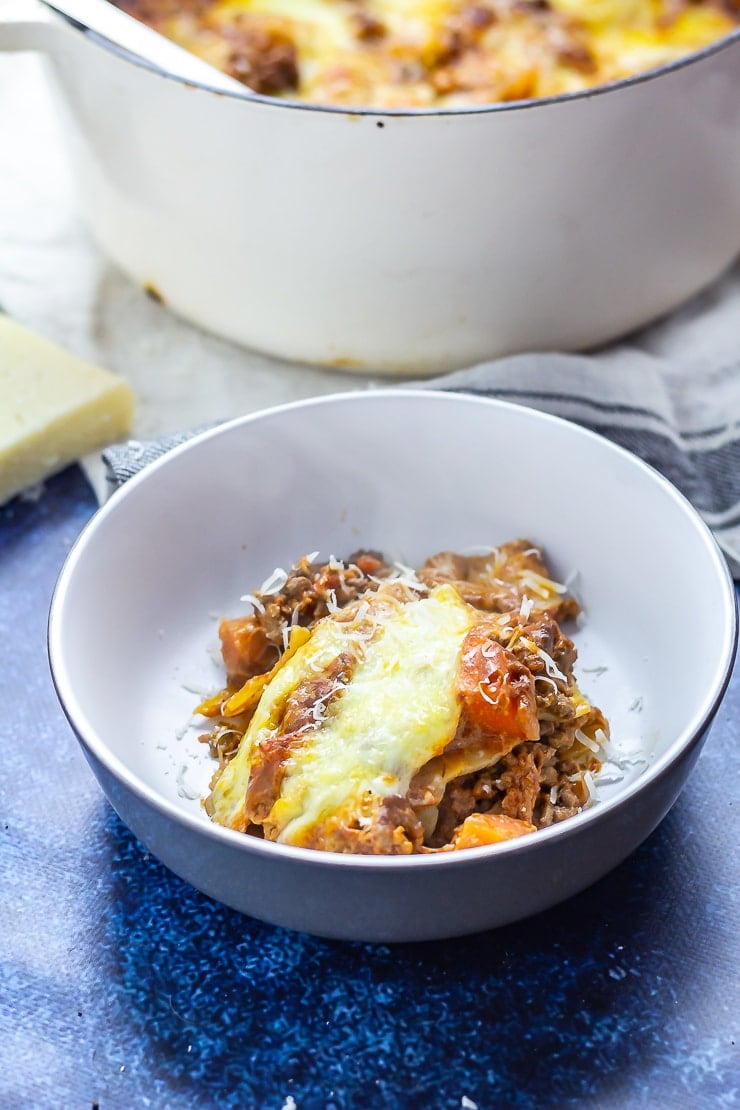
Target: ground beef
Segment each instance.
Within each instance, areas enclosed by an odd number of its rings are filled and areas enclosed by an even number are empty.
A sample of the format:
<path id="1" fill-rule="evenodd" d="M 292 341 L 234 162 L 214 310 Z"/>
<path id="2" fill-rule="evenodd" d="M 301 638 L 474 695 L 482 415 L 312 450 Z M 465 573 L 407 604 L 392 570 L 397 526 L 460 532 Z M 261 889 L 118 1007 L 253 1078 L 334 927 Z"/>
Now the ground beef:
<path id="1" fill-rule="evenodd" d="M 446 551 L 432 556 L 417 573 L 418 579 L 430 587 L 445 583 L 453 584 L 465 601 L 484 612 L 505 613 L 518 611 L 522 598 L 521 574 L 528 571 L 549 580 L 550 572 L 539 550 L 527 539 L 518 539 L 502 545 L 494 553 L 478 556 L 465 556 Z M 571 619 L 578 615 L 579 607 L 575 599 L 564 595 L 557 595 L 548 607 L 549 615 L 558 620 Z"/>
<path id="2" fill-rule="evenodd" d="M 387 31 L 385 24 L 374 15 L 361 7 L 352 13 L 352 25 L 355 36 L 359 41 L 370 42 L 381 39 L 386 35 Z"/>
<path id="3" fill-rule="evenodd" d="M 439 807 L 437 824 L 427 846 L 438 848 L 450 842 L 456 829 L 473 813 L 499 813 L 532 823 L 537 828 L 543 828 L 574 815 L 584 806 L 588 798 L 588 792 L 582 777 L 585 768 L 582 759 L 578 761 L 567 757 L 567 750 L 573 748 L 573 734 L 560 733 L 557 738 L 560 742 L 560 749 L 549 742 L 538 741 L 521 744 L 491 768 L 454 780 L 448 784 Z"/>
<path id="4" fill-rule="evenodd" d="M 506 761 L 508 765 L 501 775 L 496 784 L 503 794 L 500 811 L 507 816 L 532 823 L 533 816 L 540 789 L 540 779 L 532 750 L 522 747 L 516 753 L 512 753 Z"/>
<path id="5" fill-rule="evenodd" d="M 363 594 L 374 590 L 377 585 L 372 579 L 387 576 L 392 568 L 375 552 L 359 551 L 349 557 L 345 564 L 310 563 L 304 558 L 290 569 L 283 583 L 275 592 L 263 593 L 258 590 L 251 595 L 256 601 L 254 614 L 221 623 L 220 630 L 223 656 L 230 685 L 239 685 L 249 677 L 262 673 L 274 664 L 285 645 L 285 630 L 296 624 L 307 628 L 328 614 L 330 605 L 343 608 Z"/>
<path id="6" fill-rule="evenodd" d="M 274 95 L 297 90 L 299 83 L 298 59 L 295 44 L 286 33 L 274 29 L 235 22 L 222 30 L 229 43 L 229 51 L 224 69 L 227 73 L 247 86 L 255 92 L 267 95 Z"/>
<path id="7" fill-rule="evenodd" d="M 211 6 L 212 0 L 117 0 L 116 6 L 130 15 L 151 26 L 164 28 L 166 21 L 174 16 L 181 16 L 185 13 L 191 13 L 195 16 L 201 17 L 208 12 Z"/>
<path id="8" fill-rule="evenodd" d="M 546 672 L 546 664 L 542 658 L 532 654 L 530 650 L 520 642 L 522 638 L 529 640 L 553 659 L 559 670 L 572 680 L 574 664 L 577 658 L 577 652 L 572 640 L 564 635 L 558 623 L 551 619 L 544 619 L 525 625 L 519 642 L 521 655 L 517 650 L 516 643 L 512 648 L 513 653 L 517 655 L 534 674 Z"/>
<path id="9" fill-rule="evenodd" d="M 408 800 L 398 795 L 392 795 L 385 798 L 372 816 L 346 824 L 336 817 L 322 823 L 315 833 L 317 840 L 315 844 L 309 837 L 304 846 L 351 854 L 380 855 L 405 855 L 420 851 L 423 843 L 424 831 L 420 821 Z"/>

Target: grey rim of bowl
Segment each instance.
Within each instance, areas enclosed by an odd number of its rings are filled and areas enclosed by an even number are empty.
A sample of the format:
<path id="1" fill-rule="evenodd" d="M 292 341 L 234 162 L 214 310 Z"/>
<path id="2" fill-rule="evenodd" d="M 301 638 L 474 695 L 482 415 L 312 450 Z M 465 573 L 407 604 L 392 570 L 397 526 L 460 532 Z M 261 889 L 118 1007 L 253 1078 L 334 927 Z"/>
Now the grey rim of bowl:
<path id="1" fill-rule="evenodd" d="M 649 464 L 600 435 L 560 417 L 506 401 L 435 390 L 378 390 L 367 392 L 336 393 L 278 405 L 239 417 L 204 431 L 166 453 L 124 484 L 85 526 L 67 555 L 52 595 L 47 630 L 47 646 L 53 684 L 67 720 L 81 744 L 128 790 L 166 817 L 208 837 L 252 852 L 274 854 L 315 866 L 338 866 L 360 869 L 460 866 L 504 853 L 530 850 L 554 837 L 565 840 L 577 834 L 582 827 L 598 823 L 640 791 L 669 772 L 672 766 L 702 738 L 714 719 L 728 687 L 738 646 L 738 615 L 734 584 L 726 562 L 710 530 L 685 496 L 673 484 Z M 470 849 L 460 852 L 392 857 L 347 855 L 264 841 L 201 819 L 168 801 L 134 775 L 118 757 L 113 756 L 95 731 L 78 724 L 61 688 L 65 668 L 54 647 L 58 615 L 66 585 L 87 539 L 121 499 L 128 496 L 155 471 L 170 465 L 179 455 L 234 428 L 279 415 L 287 411 L 339 403 L 363 404 L 374 399 L 392 399 L 401 396 L 429 399 L 433 402 L 480 405 L 527 414 L 531 418 L 567 427 L 572 434 L 598 441 L 603 450 L 626 458 L 661 485 L 702 533 L 707 549 L 722 582 L 725 595 L 724 668 L 710 700 L 695 722 L 681 732 L 658 761 L 615 797 L 594 806 L 557 825 L 537 832 L 535 837 L 516 838 L 497 845 Z"/>
<path id="2" fill-rule="evenodd" d="M 476 115 L 527 110 L 596 97 L 644 83 L 684 68 L 729 48 L 740 40 L 740 27 L 697 51 L 693 51 L 662 66 L 646 70 L 612 82 L 555 96 L 481 105 L 471 105 L 446 108 L 409 108 L 387 109 L 374 107 L 325 105 L 268 96 L 251 92 L 243 95 L 181 78 L 130 52 L 67 16 L 50 9 L 55 16 L 103 48 L 125 60 L 175 83 L 203 90 L 215 96 L 261 104 L 273 108 L 324 113 L 353 117 L 364 116 L 377 119 Z"/>

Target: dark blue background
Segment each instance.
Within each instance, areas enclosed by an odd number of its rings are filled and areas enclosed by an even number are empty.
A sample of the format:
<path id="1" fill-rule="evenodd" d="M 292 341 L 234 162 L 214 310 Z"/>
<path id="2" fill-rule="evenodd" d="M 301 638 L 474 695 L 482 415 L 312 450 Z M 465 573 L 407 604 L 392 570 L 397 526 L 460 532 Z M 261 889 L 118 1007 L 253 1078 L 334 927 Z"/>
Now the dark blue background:
<path id="1" fill-rule="evenodd" d="M 81 472 L 72 467 L 49 483 L 40 501 L 14 501 L 0 510 L 0 687 L 3 747 L 1 836 L 0 1108 L 231 1108 L 280 1110 L 291 1094 L 299 1110 L 366 1108 L 460 1108 L 464 1095 L 484 1110 L 506 1107 L 731 1107 L 740 1105 L 740 967 L 738 807 L 740 803 L 740 672 L 738 668 L 709 740 L 683 794 L 661 827 L 626 863 L 586 893 L 525 923 L 451 942 L 395 946 L 344 944 L 293 934 L 247 919 L 202 896 L 165 869 L 130 834 L 106 803 L 57 704 L 48 672 L 45 638 L 49 597 L 67 551 L 96 506 Z"/>

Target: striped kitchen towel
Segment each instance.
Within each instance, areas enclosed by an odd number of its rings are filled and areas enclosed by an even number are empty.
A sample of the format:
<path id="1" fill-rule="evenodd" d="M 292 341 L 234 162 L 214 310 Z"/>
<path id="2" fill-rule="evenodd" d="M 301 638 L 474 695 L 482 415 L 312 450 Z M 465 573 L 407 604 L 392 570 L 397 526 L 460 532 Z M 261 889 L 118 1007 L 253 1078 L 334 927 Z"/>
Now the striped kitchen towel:
<path id="1" fill-rule="evenodd" d="M 712 530 L 727 559 L 734 577 L 740 581 L 740 357 L 703 374 L 688 374 L 681 379 L 667 373 L 659 361 L 640 352 L 620 348 L 599 357 L 600 369 L 595 374 L 592 356 L 552 354 L 514 356 L 436 379 L 435 386 L 514 402 L 540 409 L 583 425 L 633 452 L 669 478 L 693 504 Z"/>

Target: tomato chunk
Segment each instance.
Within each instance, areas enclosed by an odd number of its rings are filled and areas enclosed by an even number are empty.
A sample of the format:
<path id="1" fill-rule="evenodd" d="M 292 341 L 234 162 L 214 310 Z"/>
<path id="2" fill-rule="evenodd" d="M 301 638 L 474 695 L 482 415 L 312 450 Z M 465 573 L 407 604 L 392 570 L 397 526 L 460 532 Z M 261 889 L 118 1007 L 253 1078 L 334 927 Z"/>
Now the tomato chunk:
<path id="1" fill-rule="evenodd" d="M 225 619 L 220 622 L 219 631 L 223 658 L 227 674 L 229 685 L 240 686 L 251 677 L 269 670 L 276 660 L 278 652 L 274 645 L 270 643 L 261 627 L 253 615 L 231 619 Z"/>
<path id="2" fill-rule="evenodd" d="M 485 626 L 476 626 L 469 632 L 464 641 L 459 674 L 459 693 L 470 720 L 486 734 L 499 736 L 518 741 L 539 739 L 539 723 L 537 718 L 534 679 L 529 669 L 493 639 Z"/>
<path id="3" fill-rule="evenodd" d="M 456 850 L 498 843 L 536 831 L 534 824 L 501 814 L 474 813 L 467 818 L 455 833 L 451 843 L 452 848 Z"/>

